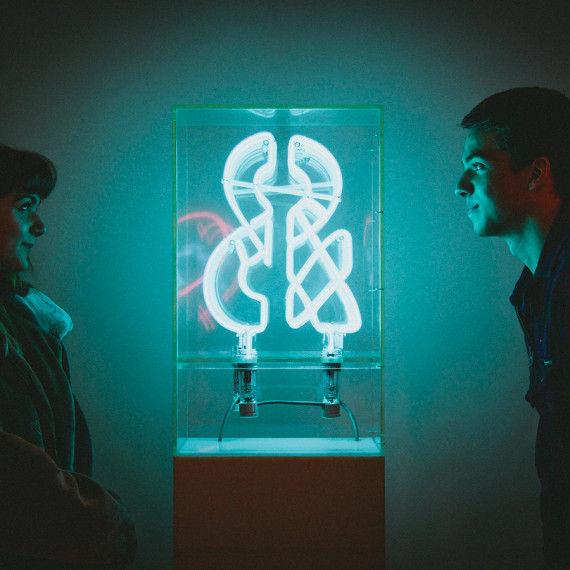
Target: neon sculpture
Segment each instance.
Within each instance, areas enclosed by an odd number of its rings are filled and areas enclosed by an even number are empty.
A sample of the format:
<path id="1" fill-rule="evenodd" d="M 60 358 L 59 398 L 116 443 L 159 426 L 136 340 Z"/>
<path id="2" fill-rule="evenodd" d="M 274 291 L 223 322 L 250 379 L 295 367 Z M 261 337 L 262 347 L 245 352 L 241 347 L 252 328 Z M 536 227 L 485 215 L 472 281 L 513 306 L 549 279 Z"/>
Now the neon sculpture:
<path id="1" fill-rule="evenodd" d="M 257 353 L 253 345 L 255 336 L 265 331 L 269 321 L 270 304 L 268 297 L 251 286 L 249 277 L 252 270 L 262 264 L 271 268 L 273 257 L 273 207 L 268 196 L 278 194 L 298 196 L 299 200 L 288 210 L 286 217 L 286 276 L 289 284 L 286 293 L 286 320 L 290 327 L 298 328 L 309 322 L 324 338 L 321 360 L 323 373 L 324 394 L 322 404 L 324 418 L 339 417 L 341 405 L 350 413 L 338 397 L 338 381 L 342 360 L 344 334 L 358 331 L 362 323 L 358 305 L 346 281 L 352 270 L 352 236 L 347 230 L 337 229 L 321 240 L 319 234 L 330 220 L 341 201 L 343 179 L 339 165 L 330 151 L 316 141 L 299 134 L 289 138 L 287 158 L 289 184 L 276 186 L 277 156 L 277 143 L 271 132 L 259 132 L 241 141 L 231 152 L 226 161 L 222 179 L 225 196 L 240 225 L 225 236 L 212 253 L 205 267 L 203 279 L 204 300 L 213 318 L 223 327 L 236 333 L 238 344 L 233 347 L 234 383 L 235 398 L 230 410 L 239 404 L 240 417 L 256 417 L 258 413 L 255 393 L 257 362 Z M 239 261 L 237 276 L 239 288 L 257 307 L 257 321 L 248 323 L 228 309 L 220 292 L 219 276 L 223 266 L 236 254 Z M 325 321 L 320 315 L 333 298 L 340 302 L 345 318 Z M 328 278 L 319 291 L 310 294 L 303 285 L 317 269 Z M 241 204 L 247 205 L 247 215 Z"/>
<path id="2" fill-rule="evenodd" d="M 276 168 L 276 145 L 272 134 L 262 132 L 246 139 L 234 148 L 226 161 L 222 181 L 226 198 L 241 225 L 229 234 L 216 248 L 210 257 L 205 267 L 203 288 L 205 302 L 212 315 L 222 327 L 237 333 L 239 340 L 238 346 L 247 353 L 251 353 L 253 336 L 265 330 L 268 324 L 269 312 L 269 304 L 266 296 L 253 290 L 248 283 L 248 271 L 261 263 L 270 267 L 272 260 L 273 221 L 273 207 L 262 191 L 260 186 L 269 181 Z M 259 322 L 253 324 L 245 322 L 227 311 L 219 294 L 217 278 L 220 267 L 229 256 L 235 253 L 239 256 L 240 266 L 238 274 L 238 283 L 244 294 L 259 303 Z M 249 221 L 241 210 L 238 199 L 254 196 L 263 211 Z M 251 166 L 258 163 L 262 164 L 255 173 L 251 181 L 242 179 Z M 247 245 L 252 245 L 255 251 L 250 255 Z"/>
<path id="3" fill-rule="evenodd" d="M 326 336 L 326 354 L 333 354 L 342 350 L 343 333 L 355 332 L 361 328 L 361 316 L 355 299 L 345 280 L 352 271 L 352 236 L 347 230 L 338 230 L 332 233 L 322 242 L 317 234 L 331 218 L 341 199 L 342 187 L 342 176 L 338 164 L 330 152 L 318 143 L 308 138 L 297 135 L 291 138 L 289 145 L 288 164 L 292 177 L 300 182 L 303 192 L 301 200 L 288 211 L 287 218 L 287 278 L 290 284 L 286 294 L 286 320 L 292 328 L 298 328 L 310 320 L 315 329 Z M 328 282 L 313 300 L 309 296 L 301 285 L 316 263 L 320 264 L 329 278 Z M 324 322 L 319 319 L 319 309 L 336 293 L 340 299 L 345 310 L 345 322 Z M 298 165 L 305 163 L 305 157 L 313 161 L 312 165 L 323 178 L 329 178 L 328 182 L 313 182 L 305 170 Z M 312 252 L 299 270 L 295 272 L 295 252 L 308 245 Z M 335 241 L 339 245 L 341 266 L 337 267 L 327 250 Z M 301 299 L 304 310 L 295 315 L 294 306 L 295 295 Z M 319 200 L 330 202 L 327 208 L 321 205 Z"/>

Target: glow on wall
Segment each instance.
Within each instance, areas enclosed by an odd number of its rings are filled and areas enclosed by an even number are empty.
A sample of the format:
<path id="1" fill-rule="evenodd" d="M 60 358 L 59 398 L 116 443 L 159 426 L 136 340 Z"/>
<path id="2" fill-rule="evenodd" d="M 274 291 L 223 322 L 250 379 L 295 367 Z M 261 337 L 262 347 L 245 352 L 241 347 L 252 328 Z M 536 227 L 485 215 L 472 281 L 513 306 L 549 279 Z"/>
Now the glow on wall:
<path id="1" fill-rule="evenodd" d="M 381 108 L 302 109 L 175 108 L 176 225 L 177 229 L 177 454 L 214 453 L 380 453 L 382 433 L 381 320 Z"/>

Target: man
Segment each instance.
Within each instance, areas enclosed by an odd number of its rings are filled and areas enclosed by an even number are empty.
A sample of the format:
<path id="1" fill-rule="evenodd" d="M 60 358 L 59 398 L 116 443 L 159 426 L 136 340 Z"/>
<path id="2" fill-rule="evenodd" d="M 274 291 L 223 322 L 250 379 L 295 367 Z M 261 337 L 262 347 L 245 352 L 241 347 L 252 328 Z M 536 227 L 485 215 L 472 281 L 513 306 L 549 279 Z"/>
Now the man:
<path id="1" fill-rule="evenodd" d="M 529 357 L 530 385 L 526 398 L 539 414 L 535 461 L 541 485 L 540 506 L 543 530 L 545 568 L 570 568 L 570 100 L 559 91 L 534 87 L 512 89 L 488 97 L 463 118 L 461 125 L 468 130 L 462 161 L 464 170 L 457 184 L 456 195 L 464 198 L 468 216 L 477 235 L 503 237 L 512 252 L 525 266 L 511 298 L 524 332 Z"/>

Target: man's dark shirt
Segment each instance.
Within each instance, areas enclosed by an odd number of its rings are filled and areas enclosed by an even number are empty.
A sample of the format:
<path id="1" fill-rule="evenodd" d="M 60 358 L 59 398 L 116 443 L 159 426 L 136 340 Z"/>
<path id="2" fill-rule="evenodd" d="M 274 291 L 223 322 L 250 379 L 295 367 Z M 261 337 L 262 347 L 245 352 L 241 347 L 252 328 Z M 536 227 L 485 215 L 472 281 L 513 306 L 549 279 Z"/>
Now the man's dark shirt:
<path id="1" fill-rule="evenodd" d="M 546 240 L 534 275 L 525 267 L 511 297 L 511 302 L 515 307 L 524 332 L 529 357 L 530 375 L 530 383 L 526 398 L 542 417 L 547 417 L 552 423 L 554 437 L 570 438 L 570 204 L 564 204 L 556 218 Z"/>
<path id="2" fill-rule="evenodd" d="M 570 569 L 570 208 L 567 204 L 562 207 L 546 239 L 534 276 L 528 269 L 524 269 L 511 297 L 524 332 L 529 356 L 530 383 L 526 398 L 540 414 L 535 449 L 535 463 L 541 486 L 540 503 L 545 569 Z"/>

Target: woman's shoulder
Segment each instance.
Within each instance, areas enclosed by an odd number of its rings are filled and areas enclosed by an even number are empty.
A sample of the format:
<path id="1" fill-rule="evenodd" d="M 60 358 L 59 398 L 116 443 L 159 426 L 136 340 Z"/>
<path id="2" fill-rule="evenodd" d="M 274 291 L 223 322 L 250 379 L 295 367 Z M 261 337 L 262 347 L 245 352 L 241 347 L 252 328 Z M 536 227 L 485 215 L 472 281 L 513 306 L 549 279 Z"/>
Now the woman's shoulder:
<path id="1" fill-rule="evenodd" d="M 15 302 L 23 306 L 34 315 L 33 316 L 42 330 L 61 339 L 72 330 L 73 326 L 72 320 L 68 313 L 42 292 L 34 288 L 30 288 L 25 296 L 15 295 Z"/>

